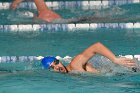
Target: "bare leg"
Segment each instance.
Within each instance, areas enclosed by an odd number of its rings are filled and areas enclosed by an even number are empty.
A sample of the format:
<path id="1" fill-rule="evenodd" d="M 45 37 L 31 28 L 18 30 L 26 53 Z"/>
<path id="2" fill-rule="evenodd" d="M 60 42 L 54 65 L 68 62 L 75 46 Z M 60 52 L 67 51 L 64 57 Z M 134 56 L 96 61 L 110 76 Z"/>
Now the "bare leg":
<path id="1" fill-rule="evenodd" d="M 44 1 L 45 0 L 34 0 L 35 3 L 37 7 L 38 11 L 38 18 L 45 21 L 50 22 L 56 19 L 62 18 L 59 16 L 59 15 L 49 9 L 48 8 Z"/>
<path id="2" fill-rule="evenodd" d="M 14 0 L 10 7 L 11 7 L 11 9 L 15 10 L 21 2 L 25 1 L 23 0 Z"/>

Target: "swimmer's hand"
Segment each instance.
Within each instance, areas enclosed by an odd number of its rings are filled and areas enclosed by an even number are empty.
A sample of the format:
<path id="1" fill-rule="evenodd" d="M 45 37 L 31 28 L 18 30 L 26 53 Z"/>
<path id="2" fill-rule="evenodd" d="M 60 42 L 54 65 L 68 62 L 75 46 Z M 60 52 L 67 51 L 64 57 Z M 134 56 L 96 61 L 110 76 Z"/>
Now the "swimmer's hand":
<path id="1" fill-rule="evenodd" d="M 129 58 L 121 57 L 122 58 L 117 58 L 114 60 L 114 64 L 115 63 L 119 65 L 126 66 L 127 67 L 132 68 L 136 67 L 136 63 L 134 62 L 135 61 Z"/>

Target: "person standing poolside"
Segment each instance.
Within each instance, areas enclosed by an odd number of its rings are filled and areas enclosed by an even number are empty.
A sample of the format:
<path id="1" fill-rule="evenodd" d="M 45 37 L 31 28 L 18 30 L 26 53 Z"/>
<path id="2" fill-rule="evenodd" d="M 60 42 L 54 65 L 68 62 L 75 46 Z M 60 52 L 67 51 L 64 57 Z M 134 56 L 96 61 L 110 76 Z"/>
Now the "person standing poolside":
<path id="1" fill-rule="evenodd" d="M 45 1 L 43 0 L 34 0 L 35 3 L 37 7 L 38 12 L 38 16 L 35 18 L 46 21 L 47 22 L 52 22 L 54 20 L 62 18 L 61 17 L 61 16 L 49 9 L 45 3 Z M 26 0 L 14 0 L 12 4 L 11 3 L 11 7 L 14 11 L 20 3 Z"/>
<path id="2" fill-rule="evenodd" d="M 99 42 L 97 42 L 86 49 L 81 53 L 74 57 L 70 63 L 66 66 L 63 65 L 62 62 L 58 62 L 60 61 L 55 58 L 56 57 L 47 56 L 49 57 L 44 57 L 41 62 L 42 62 L 43 67 L 47 69 L 49 68 L 53 68 L 55 72 L 56 71 L 59 72 L 66 73 L 70 72 L 74 70 L 81 72 L 85 72 L 98 73 L 98 70 L 97 70 L 92 66 L 93 65 L 87 62 L 95 55 L 98 54 L 102 55 L 106 57 L 114 63 L 120 65 L 125 66 L 131 68 L 136 67 L 136 66 L 135 62 L 131 59 L 122 57 L 121 58 L 117 58 L 109 49 Z"/>

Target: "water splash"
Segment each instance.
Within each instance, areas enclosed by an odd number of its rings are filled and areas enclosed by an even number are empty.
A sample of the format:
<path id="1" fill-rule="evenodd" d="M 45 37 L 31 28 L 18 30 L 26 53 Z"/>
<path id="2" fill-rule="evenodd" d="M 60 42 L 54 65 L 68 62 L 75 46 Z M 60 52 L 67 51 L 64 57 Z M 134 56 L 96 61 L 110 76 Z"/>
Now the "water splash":
<path id="1" fill-rule="evenodd" d="M 5 70 L 9 71 L 10 70 L 14 71 L 19 70 L 27 70 L 42 69 L 42 66 L 40 61 L 43 57 L 42 55 L 41 58 L 36 56 L 2 56 L 0 57 L 0 61 L 1 67 L 0 65 L 0 70 Z M 135 61 L 137 65 L 137 69 L 134 69 L 137 71 L 135 71 L 130 68 L 120 66 L 113 63 L 108 59 L 102 56 L 101 56 L 98 55 L 94 57 L 88 62 L 92 63 L 95 68 L 99 70 L 102 74 L 111 75 L 116 75 L 120 73 L 130 73 L 134 72 L 139 73 L 140 71 L 140 60 L 139 62 L 136 58 Z M 65 64 L 69 64 L 73 58 L 74 57 L 67 56 L 63 57 L 57 56 L 55 57 L 61 61 L 61 62 Z"/>

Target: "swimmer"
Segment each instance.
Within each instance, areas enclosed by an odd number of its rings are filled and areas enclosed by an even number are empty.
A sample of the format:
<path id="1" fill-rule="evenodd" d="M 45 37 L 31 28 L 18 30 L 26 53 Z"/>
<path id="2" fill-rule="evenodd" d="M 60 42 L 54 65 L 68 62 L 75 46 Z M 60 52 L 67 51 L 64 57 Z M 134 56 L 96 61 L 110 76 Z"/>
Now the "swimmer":
<path id="1" fill-rule="evenodd" d="M 61 62 L 54 57 L 48 56 L 49 57 L 44 57 L 41 62 L 42 62 L 42 64 L 46 69 L 51 68 L 55 71 L 59 72 L 66 73 L 73 71 L 86 72 L 95 73 L 99 73 L 99 71 L 93 67 L 93 65 L 88 62 L 91 58 L 97 54 L 98 54 L 102 55 L 106 57 L 110 60 L 115 64 L 116 64 L 124 66 L 131 68 L 137 67 L 136 66 L 135 62 L 131 59 L 123 57 L 121 57 L 119 58 L 114 55 L 109 49 L 99 42 L 97 42 L 86 49 L 81 53 L 74 57 L 70 63 L 66 66 L 63 65 L 62 62 Z"/>
<path id="2" fill-rule="evenodd" d="M 61 17 L 61 16 L 49 9 L 45 3 L 45 1 L 43 0 L 34 0 L 35 3 L 37 7 L 38 12 L 38 16 L 34 18 L 38 19 L 48 22 L 52 22 L 54 20 L 62 18 Z M 26 1 L 24 0 L 14 0 L 12 4 L 11 5 L 11 9 L 15 10 L 21 2 Z"/>

